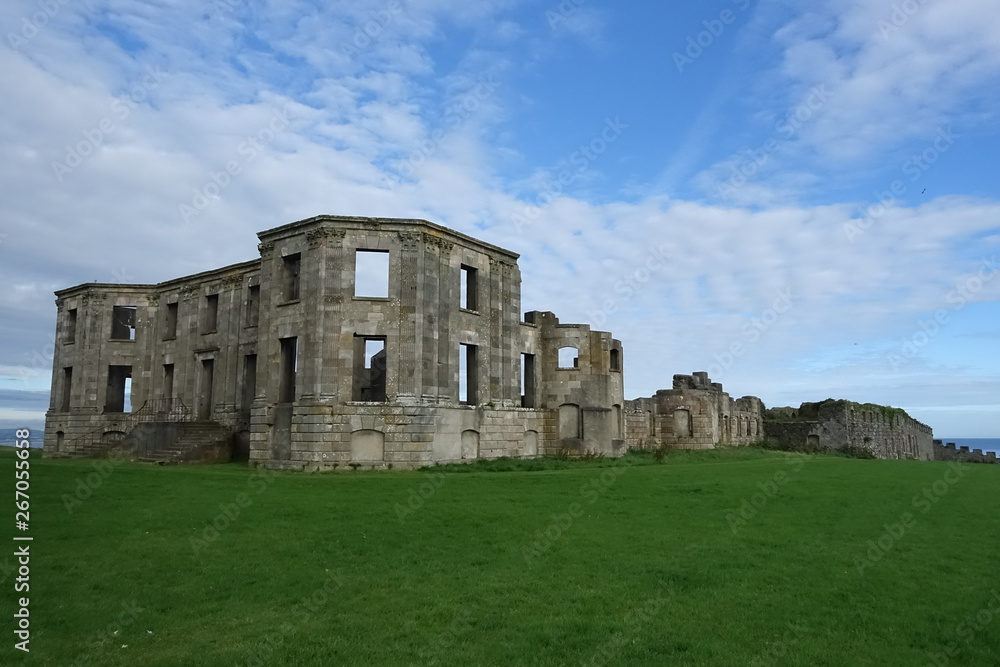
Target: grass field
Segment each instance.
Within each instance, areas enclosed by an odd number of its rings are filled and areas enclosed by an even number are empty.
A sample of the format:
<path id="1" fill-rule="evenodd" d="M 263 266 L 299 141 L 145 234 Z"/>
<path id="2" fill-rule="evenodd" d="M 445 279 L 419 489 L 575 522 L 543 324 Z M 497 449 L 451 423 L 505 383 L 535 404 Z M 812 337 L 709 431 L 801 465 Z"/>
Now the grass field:
<path id="1" fill-rule="evenodd" d="M 159 467 L 127 463 L 31 459 L 30 655 L 14 650 L 15 600 L 12 549 L 0 556 L 0 614 L 7 643 L 0 648 L 0 664 L 91 665 L 1000 665 L 1000 466 L 951 467 L 938 463 L 791 455 L 745 448 L 704 452 L 673 452 L 661 463 L 637 454 L 624 460 L 538 461 L 532 471 L 504 461 L 469 470 L 318 474 L 266 473 L 241 466 Z M 14 452 L 0 451 L 0 486 L 8 544 L 14 534 Z"/>

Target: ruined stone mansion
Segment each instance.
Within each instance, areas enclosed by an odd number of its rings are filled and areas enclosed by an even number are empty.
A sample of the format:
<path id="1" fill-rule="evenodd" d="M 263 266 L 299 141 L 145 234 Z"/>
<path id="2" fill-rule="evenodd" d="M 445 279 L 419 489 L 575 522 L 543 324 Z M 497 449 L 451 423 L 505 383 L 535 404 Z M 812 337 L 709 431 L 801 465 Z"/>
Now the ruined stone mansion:
<path id="1" fill-rule="evenodd" d="M 562 323 L 552 312 L 521 312 L 518 255 L 425 220 L 323 216 L 258 232 L 260 257 L 254 260 L 156 284 L 83 284 L 56 292 L 57 321 L 50 408 L 46 416 L 44 452 L 47 456 L 123 455 L 154 461 L 209 461 L 247 459 L 257 465 L 290 469 L 402 468 L 503 456 L 526 457 L 557 453 L 619 455 L 629 448 L 702 448 L 753 443 L 771 435 L 832 447 L 864 447 L 885 458 L 929 458 L 930 428 L 908 418 L 878 422 L 852 410 L 828 414 L 766 412 L 757 397 L 732 398 L 705 373 L 673 376 L 673 387 L 648 398 L 624 401 L 622 344 L 609 333 L 594 331 L 587 325 Z"/>
<path id="2" fill-rule="evenodd" d="M 520 274 L 516 254 L 423 220 L 319 216 L 258 233 L 260 258 L 155 285 L 84 284 L 57 292 L 57 341 L 44 445 L 47 456 L 95 455 L 122 447 L 142 457 L 205 460 L 227 458 L 225 447 L 255 462 L 277 468 L 404 467 L 488 457 L 597 452 L 612 456 L 624 451 L 622 345 L 608 333 L 593 331 L 586 325 L 561 323 L 551 312 L 520 313 Z"/>

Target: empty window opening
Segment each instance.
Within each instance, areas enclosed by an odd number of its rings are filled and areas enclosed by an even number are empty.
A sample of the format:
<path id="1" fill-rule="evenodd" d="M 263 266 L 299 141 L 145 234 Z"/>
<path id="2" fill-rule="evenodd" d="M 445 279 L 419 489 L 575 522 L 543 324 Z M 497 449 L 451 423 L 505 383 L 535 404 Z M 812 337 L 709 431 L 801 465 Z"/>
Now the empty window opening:
<path id="1" fill-rule="evenodd" d="M 199 420 L 211 420 L 214 408 L 214 359 L 203 359 L 201 363 L 201 373 L 199 383 L 198 405 L 197 416 Z"/>
<path id="2" fill-rule="evenodd" d="M 136 307 L 132 306 L 114 306 L 111 338 L 117 340 L 135 340 L 136 330 Z"/>
<path id="3" fill-rule="evenodd" d="M 59 452 L 63 451 L 65 438 L 65 435 L 63 431 L 56 431 L 56 451 Z"/>
<path id="4" fill-rule="evenodd" d="M 74 343 L 76 339 L 77 321 L 77 309 L 70 309 L 67 313 L 66 330 L 64 340 L 67 343 Z"/>
<path id="5" fill-rule="evenodd" d="M 257 358 L 256 354 L 245 355 L 244 360 L 243 388 L 241 408 L 244 411 L 249 411 L 255 396 L 256 390 Z"/>
<path id="6" fill-rule="evenodd" d="M 389 264 L 390 256 L 388 251 L 358 249 L 356 252 L 355 297 L 376 298 L 389 298 Z"/>
<path id="7" fill-rule="evenodd" d="M 563 369 L 567 369 L 578 368 L 578 349 L 574 347 L 561 347 L 558 352 L 558 368 Z"/>
<path id="8" fill-rule="evenodd" d="M 621 366 L 620 351 L 617 349 L 610 349 L 610 371 L 621 371 Z"/>
<path id="9" fill-rule="evenodd" d="M 164 340 L 175 339 L 177 334 L 178 314 L 178 302 L 167 304 L 166 316 L 164 332 Z"/>
<path id="10" fill-rule="evenodd" d="M 163 364 L 163 375 L 164 379 L 163 386 L 164 411 L 168 413 L 172 411 L 173 407 L 174 379 L 174 364 Z"/>
<path id="11" fill-rule="evenodd" d="M 467 405 L 477 405 L 477 398 L 478 377 L 477 370 L 477 346 L 468 344 L 460 344 L 459 365 L 459 403 Z"/>
<path id="12" fill-rule="evenodd" d="M 108 367 L 108 376 L 106 392 L 105 413 L 122 413 L 131 410 L 131 402 L 130 398 L 131 388 L 132 366 L 112 365 Z"/>
<path id="13" fill-rule="evenodd" d="M 621 406 L 616 404 L 612 406 L 612 419 L 613 421 L 612 428 L 615 439 L 621 439 L 623 434 L 622 421 L 622 413 Z"/>
<path id="14" fill-rule="evenodd" d="M 292 403 L 295 399 L 297 363 L 297 337 L 280 339 L 280 360 L 279 371 L 280 375 L 278 403 Z"/>
<path id="15" fill-rule="evenodd" d="M 204 316 L 202 329 L 203 333 L 211 333 L 217 331 L 219 298 L 218 293 L 206 296 Z"/>
<path id="16" fill-rule="evenodd" d="M 124 402 L 123 411 L 127 413 L 131 413 L 133 408 L 131 403 L 132 383 L 132 379 L 131 374 L 125 378 L 124 393 Z"/>
<path id="17" fill-rule="evenodd" d="M 463 264 L 461 268 L 460 301 L 460 307 L 469 310 L 477 311 L 477 269 Z"/>
<path id="18" fill-rule="evenodd" d="M 379 402 L 386 402 L 386 387 L 387 365 L 386 342 L 385 337 L 376 337 L 356 336 L 355 343 L 353 373 L 352 399 L 356 401 Z"/>
<path id="19" fill-rule="evenodd" d="M 260 289 L 259 285 L 249 286 L 246 307 L 246 326 L 257 326 L 259 322 L 260 302 Z"/>
<path id="20" fill-rule="evenodd" d="M 63 370 L 62 387 L 62 392 L 60 406 L 60 412 L 69 412 L 71 405 L 72 379 L 73 371 L 73 367 L 65 367 Z"/>
<path id="21" fill-rule="evenodd" d="M 282 290 L 285 301 L 294 301 L 299 299 L 300 287 L 301 254 L 297 253 L 282 257 L 283 263 L 283 271 Z"/>
<path id="22" fill-rule="evenodd" d="M 529 354 L 521 354 L 521 406 L 527 408 L 535 408 L 535 355 Z"/>

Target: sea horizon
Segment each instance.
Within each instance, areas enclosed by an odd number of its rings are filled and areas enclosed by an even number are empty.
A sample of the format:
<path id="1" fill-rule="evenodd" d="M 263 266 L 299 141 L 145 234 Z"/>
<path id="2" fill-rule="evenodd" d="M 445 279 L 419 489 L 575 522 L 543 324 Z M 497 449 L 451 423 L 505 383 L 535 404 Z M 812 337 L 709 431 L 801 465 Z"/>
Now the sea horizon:
<path id="1" fill-rule="evenodd" d="M 957 447 L 967 446 L 970 450 L 981 449 L 984 453 L 993 452 L 1000 455 L 1000 438 L 939 438 L 935 436 L 935 440 L 941 440 L 942 444 L 955 443 Z"/>

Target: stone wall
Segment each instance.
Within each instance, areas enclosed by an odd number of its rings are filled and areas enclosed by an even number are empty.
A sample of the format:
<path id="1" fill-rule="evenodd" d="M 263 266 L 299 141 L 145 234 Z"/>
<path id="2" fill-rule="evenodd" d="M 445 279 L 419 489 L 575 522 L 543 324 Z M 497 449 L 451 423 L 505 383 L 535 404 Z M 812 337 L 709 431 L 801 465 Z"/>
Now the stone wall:
<path id="1" fill-rule="evenodd" d="M 848 448 L 867 451 L 877 458 L 886 459 L 914 458 L 924 460 L 933 460 L 932 443 L 933 435 L 930 427 L 912 418 L 902 409 L 870 404 L 859 404 L 844 400 L 828 400 L 816 403 L 802 403 L 799 408 L 783 407 L 767 410 L 764 428 L 768 439 L 787 449 L 841 449 Z"/>
<path id="2" fill-rule="evenodd" d="M 949 443 L 943 444 L 941 440 L 933 440 L 933 460 L 975 463 L 990 463 L 994 464 L 1000 462 L 995 452 L 984 452 L 980 449 L 971 449 L 966 446 L 957 447 L 955 443 Z"/>
<path id="3" fill-rule="evenodd" d="M 758 398 L 750 396 L 734 399 L 724 391 L 721 384 L 711 382 L 706 372 L 698 372 L 691 375 L 674 375 L 672 389 L 659 391 L 651 398 L 641 398 L 626 402 L 626 443 L 630 448 L 645 449 L 668 446 L 686 449 L 711 449 L 718 445 L 745 445 L 763 439 L 763 406 Z"/>

